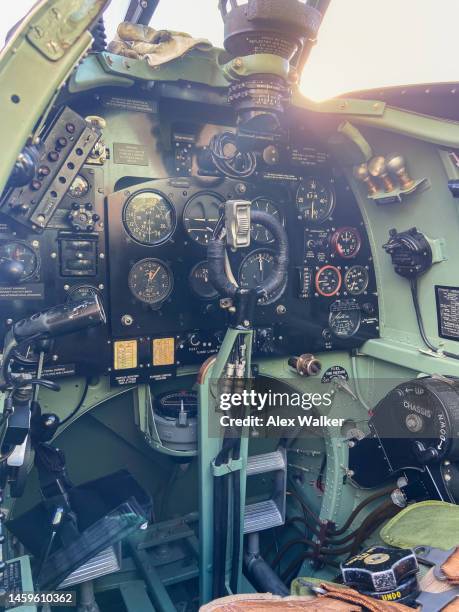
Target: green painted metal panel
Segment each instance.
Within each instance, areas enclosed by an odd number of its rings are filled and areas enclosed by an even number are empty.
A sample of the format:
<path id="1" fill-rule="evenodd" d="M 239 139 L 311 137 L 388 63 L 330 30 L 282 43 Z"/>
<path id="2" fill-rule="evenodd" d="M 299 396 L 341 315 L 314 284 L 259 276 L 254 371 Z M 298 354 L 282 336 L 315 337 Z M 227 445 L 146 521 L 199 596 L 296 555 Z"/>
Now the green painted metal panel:
<path id="1" fill-rule="evenodd" d="M 2 110 L 2 137 L 9 147 L 3 147 L 0 153 L 0 192 L 4 187 L 17 156 L 29 137 L 33 136 L 35 127 L 50 105 L 74 67 L 90 46 L 93 39 L 87 30 L 107 4 L 107 0 L 40 0 L 19 25 L 0 55 L 0 106 Z"/>

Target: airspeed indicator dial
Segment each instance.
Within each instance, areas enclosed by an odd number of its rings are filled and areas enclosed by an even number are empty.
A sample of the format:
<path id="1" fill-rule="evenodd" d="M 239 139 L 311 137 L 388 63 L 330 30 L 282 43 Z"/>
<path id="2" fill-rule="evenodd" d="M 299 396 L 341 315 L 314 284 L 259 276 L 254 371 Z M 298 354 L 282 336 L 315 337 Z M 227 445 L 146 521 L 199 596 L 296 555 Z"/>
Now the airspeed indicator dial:
<path id="1" fill-rule="evenodd" d="M 174 230 L 175 226 L 175 212 L 171 203 L 163 196 L 159 192 L 151 191 L 146 191 L 138 192 L 126 202 L 123 212 L 123 220 L 124 226 L 129 235 L 136 241 L 144 245 L 153 246 L 163 243 L 170 237 Z"/>
<path id="2" fill-rule="evenodd" d="M 173 288 L 173 278 L 172 273 L 168 265 L 159 259 L 147 258 L 135 263 L 129 272 L 128 281 L 129 288 L 136 299 L 144 303 L 151 305 L 161 304 L 170 294 Z"/>

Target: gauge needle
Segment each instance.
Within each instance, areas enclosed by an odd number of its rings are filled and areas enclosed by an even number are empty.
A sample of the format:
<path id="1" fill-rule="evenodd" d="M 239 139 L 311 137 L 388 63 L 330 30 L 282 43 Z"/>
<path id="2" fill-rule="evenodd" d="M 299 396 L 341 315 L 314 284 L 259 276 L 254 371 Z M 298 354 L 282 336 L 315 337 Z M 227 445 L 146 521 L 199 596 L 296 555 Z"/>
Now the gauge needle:
<path id="1" fill-rule="evenodd" d="M 155 271 L 149 271 L 148 274 L 148 281 L 151 282 L 152 282 L 158 273 L 160 269 L 160 267 L 158 266 Z"/>

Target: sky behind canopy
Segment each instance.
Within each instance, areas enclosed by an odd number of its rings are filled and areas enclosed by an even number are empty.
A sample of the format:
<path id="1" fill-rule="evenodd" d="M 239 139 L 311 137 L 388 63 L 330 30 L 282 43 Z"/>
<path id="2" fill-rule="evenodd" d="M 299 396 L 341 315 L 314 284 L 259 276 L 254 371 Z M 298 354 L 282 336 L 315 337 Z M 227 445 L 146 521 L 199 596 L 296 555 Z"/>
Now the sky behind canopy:
<path id="1" fill-rule="evenodd" d="M 459 0 L 332 0 L 319 34 L 319 41 L 313 50 L 302 77 L 301 87 L 304 94 L 315 100 L 322 100 L 348 91 L 393 85 L 430 82 L 459 81 L 459 63 L 456 49 L 457 25 L 459 21 Z M 161 0 L 151 24 L 154 28 L 181 30 L 196 36 L 208 38 L 214 45 L 223 46 L 223 25 L 217 8 L 218 0 Z M 4 41 L 7 31 L 34 5 L 34 0 L 3 0 L 0 4 L 0 41 Z M 111 38 L 125 12 L 129 0 L 112 0 L 106 15 L 107 28 Z"/>

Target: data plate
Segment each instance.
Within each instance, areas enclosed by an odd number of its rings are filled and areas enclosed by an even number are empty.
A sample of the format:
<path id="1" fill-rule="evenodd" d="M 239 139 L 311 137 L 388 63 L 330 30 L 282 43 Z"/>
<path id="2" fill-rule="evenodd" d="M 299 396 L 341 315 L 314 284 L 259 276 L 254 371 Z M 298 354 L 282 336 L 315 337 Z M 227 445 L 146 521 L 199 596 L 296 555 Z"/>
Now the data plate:
<path id="1" fill-rule="evenodd" d="M 137 367 L 138 361 L 137 340 L 128 340 L 124 341 L 114 341 L 114 370 L 120 370 L 133 369 Z"/>
<path id="2" fill-rule="evenodd" d="M 457 341 L 459 340 L 459 287 L 443 286 L 435 286 L 437 310 L 438 332 L 440 337 Z"/>
<path id="3" fill-rule="evenodd" d="M 168 338 L 159 338 L 152 340 L 153 366 L 161 366 L 174 365 L 175 361 L 175 339 L 172 337 Z"/>

